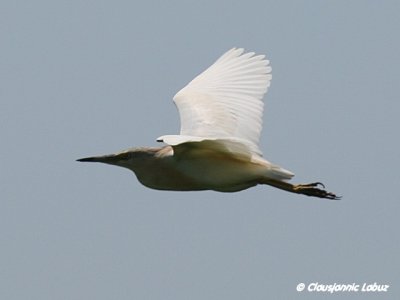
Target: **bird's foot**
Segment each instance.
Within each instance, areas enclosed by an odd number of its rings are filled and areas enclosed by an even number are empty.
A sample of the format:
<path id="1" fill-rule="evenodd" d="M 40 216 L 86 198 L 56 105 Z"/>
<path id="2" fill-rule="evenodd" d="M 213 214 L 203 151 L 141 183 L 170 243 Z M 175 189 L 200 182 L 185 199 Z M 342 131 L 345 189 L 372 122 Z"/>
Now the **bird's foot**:
<path id="1" fill-rule="evenodd" d="M 293 186 L 293 191 L 296 193 L 303 194 L 308 196 L 312 196 L 322 198 L 333 200 L 340 200 L 341 197 L 337 196 L 333 193 L 329 192 L 325 190 L 325 186 L 320 182 L 313 182 L 315 183 L 303 184 L 298 184 Z M 322 189 L 318 188 L 318 186 L 322 187 Z"/>

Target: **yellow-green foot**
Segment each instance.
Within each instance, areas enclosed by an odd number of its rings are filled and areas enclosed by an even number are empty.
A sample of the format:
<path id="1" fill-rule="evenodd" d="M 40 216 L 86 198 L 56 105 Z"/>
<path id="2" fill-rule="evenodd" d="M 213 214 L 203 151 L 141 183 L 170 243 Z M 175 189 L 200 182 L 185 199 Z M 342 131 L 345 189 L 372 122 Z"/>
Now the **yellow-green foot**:
<path id="1" fill-rule="evenodd" d="M 334 193 L 329 192 L 324 189 L 325 187 L 322 183 L 318 182 L 314 182 L 316 183 L 304 184 L 298 184 L 293 186 L 293 189 L 295 193 L 303 194 L 308 196 L 312 196 L 322 198 L 333 200 L 340 200 L 341 197 L 336 196 Z M 322 189 L 318 188 L 318 186 L 322 186 Z"/>

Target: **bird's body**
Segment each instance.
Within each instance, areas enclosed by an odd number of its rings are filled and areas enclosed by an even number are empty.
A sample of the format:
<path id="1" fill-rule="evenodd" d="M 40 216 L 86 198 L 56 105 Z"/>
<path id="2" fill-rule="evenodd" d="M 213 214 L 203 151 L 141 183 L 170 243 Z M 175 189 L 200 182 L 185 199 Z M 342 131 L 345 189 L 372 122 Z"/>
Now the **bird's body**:
<path id="1" fill-rule="evenodd" d="M 128 168 L 133 169 L 139 181 L 144 185 L 150 188 L 162 190 L 177 190 L 181 191 L 200 190 L 213 190 L 227 192 L 232 192 L 241 190 L 255 185 L 254 180 L 261 171 L 262 167 L 256 164 L 240 160 L 232 156 L 226 155 L 213 151 L 190 150 L 181 155 L 175 155 L 171 146 L 166 146 L 155 152 L 153 156 L 143 160 L 140 166 L 127 166 Z"/>
<path id="2" fill-rule="evenodd" d="M 198 190 L 212 190 L 224 192 L 234 192 L 249 188 L 257 184 L 260 178 L 267 177 L 279 179 L 292 176 L 290 174 L 286 175 L 281 175 L 281 169 L 270 164 L 262 159 L 253 157 L 239 156 L 219 149 L 215 147 L 203 147 L 202 142 L 198 143 L 188 143 L 181 145 L 176 151 L 172 146 L 167 146 L 160 148 L 139 148 L 127 150 L 115 155 L 114 158 L 107 156 L 103 157 L 105 163 L 117 164 L 134 171 L 139 181 L 144 185 L 150 188 L 161 190 L 177 190 L 181 191 Z M 128 159 L 118 159 L 118 157 L 123 157 L 128 153 L 136 153 Z"/>
<path id="3" fill-rule="evenodd" d="M 178 108 L 181 119 L 181 134 L 160 136 L 157 140 L 168 145 L 160 148 L 133 148 L 115 154 L 79 159 L 79 161 L 100 162 L 124 167 L 134 171 L 139 181 L 147 187 L 160 190 L 175 190 L 179 191 L 212 190 L 223 192 L 234 192 L 249 188 L 258 184 L 266 184 L 292 192 L 329 199 L 339 199 L 335 195 L 317 187 L 320 183 L 293 185 L 287 182 L 294 174 L 264 159 L 259 148 L 259 141 L 262 125 L 263 104 L 262 99 L 269 86 L 271 78 L 269 62 L 262 56 L 251 53 L 243 53 L 243 49 L 231 49 L 217 60 L 214 64 L 201 74 L 175 95 L 174 101 Z"/>

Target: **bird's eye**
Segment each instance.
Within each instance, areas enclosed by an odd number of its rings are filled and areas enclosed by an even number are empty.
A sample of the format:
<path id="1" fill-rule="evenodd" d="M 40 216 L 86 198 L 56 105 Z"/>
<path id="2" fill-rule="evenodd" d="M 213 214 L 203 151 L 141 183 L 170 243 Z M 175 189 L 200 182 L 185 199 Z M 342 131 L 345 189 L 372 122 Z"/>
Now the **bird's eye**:
<path id="1" fill-rule="evenodd" d="M 129 160 L 131 156 L 130 157 L 130 152 L 123 152 L 125 153 L 121 153 L 116 156 L 117 159 L 121 161 L 128 160 Z"/>

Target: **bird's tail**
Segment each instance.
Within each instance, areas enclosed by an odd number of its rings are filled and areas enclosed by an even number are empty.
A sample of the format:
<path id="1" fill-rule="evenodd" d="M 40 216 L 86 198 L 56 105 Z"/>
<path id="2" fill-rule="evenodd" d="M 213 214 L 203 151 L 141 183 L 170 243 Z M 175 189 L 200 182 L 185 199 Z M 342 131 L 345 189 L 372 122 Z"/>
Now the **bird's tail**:
<path id="1" fill-rule="evenodd" d="M 291 179 L 294 175 L 292 172 L 283 168 L 278 165 L 272 163 L 261 157 L 253 155 L 252 160 L 253 162 L 264 166 L 263 171 L 264 169 L 265 174 L 263 174 L 266 178 L 270 178 L 276 180 L 287 180 Z"/>
<path id="2" fill-rule="evenodd" d="M 272 164 L 269 169 L 266 175 L 268 177 L 273 179 L 282 180 L 287 180 L 291 179 L 294 175 L 295 174 L 277 165 L 274 165 Z"/>

